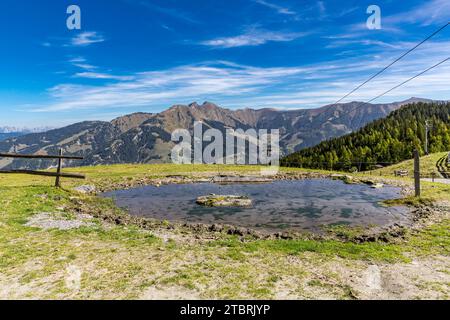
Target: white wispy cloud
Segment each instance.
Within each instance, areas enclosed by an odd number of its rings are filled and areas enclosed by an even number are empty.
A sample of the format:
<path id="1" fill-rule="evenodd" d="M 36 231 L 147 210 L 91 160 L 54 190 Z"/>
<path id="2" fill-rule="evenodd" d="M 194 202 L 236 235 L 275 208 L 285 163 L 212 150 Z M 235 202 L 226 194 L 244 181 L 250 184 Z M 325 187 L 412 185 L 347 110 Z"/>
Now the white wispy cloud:
<path id="1" fill-rule="evenodd" d="M 257 46 L 262 45 L 268 42 L 285 42 L 292 41 L 298 38 L 311 34 L 306 32 L 279 32 L 264 30 L 249 30 L 244 33 L 240 35 L 228 37 L 222 37 L 204 41 L 199 44 L 207 46 L 218 48 L 230 48 L 246 46 Z"/>
<path id="2" fill-rule="evenodd" d="M 226 61 L 209 61 L 197 64 L 184 65 L 173 68 L 128 74 L 119 76 L 92 72 L 81 72 L 77 76 L 82 78 L 113 80 L 96 84 L 84 84 L 62 83 L 49 89 L 48 103 L 44 105 L 34 105 L 30 111 L 51 112 L 82 110 L 112 110 L 116 108 L 145 108 L 150 111 L 154 108 L 161 110 L 173 104 L 205 100 L 213 101 L 228 107 L 262 107 L 295 108 L 317 107 L 332 103 L 340 98 L 351 89 L 378 71 L 400 54 L 405 49 L 387 48 L 382 53 L 328 61 L 312 65 L 297 67 L 258 67 L 238 64 Z M 345 100 L 347 101 L 366 101 L 394 86 L 445 58 L 450 50 L 450 41 L 444 42 L 431 42 L 398 63 L 382 75 L 369 83 Z M 450 63 L 446 63 L 390 93 L 384 98 L 375 102 L 403 100 L 412 96 L 419 96 L 438 99 L 449 99 L 448 83 L 450 83 Z"/>
<path id="3" fill-rule="evenodd" d="M 396 25 L 397 24 L 412 23 L 417 24 L 417 23 L 425 26 L 435 24 L 444 24 L 450 21 L 450 0 L 431 0 L 429 1 L 425 1 L 421 4 L 410 9 L 394 15 L 389 16 L 383 19 L 383 23 Z"/>
<path id="4" fill-rule="evenodd" d="M 76 46 L 87 46 L 95 43 L 99 43 L 105 41 L 105 39 L 102 35 L 97 32 L 93 31 L 86 31 L 88 32 L 83 32 L 78 34 L 74 37 L 71 40 L 71 45 Z"/>
<path id="5" fill-rule="evenodd" d="M 291 15 L 295 15 L 296 13 L 296 12 L 288 8 L 263 0 L 254 0 L 254 2 L 274 10 L 280 14 Z"/>
<path id="6" fill-rule="evenodd" d="M 97 68 L 96 66 L 88 64 L 82 63 L 74 63 L 73 65 L 79 68 L 86 70 L 93 70 Z"/>
<path id="7" fill-rule="evenodd" d="M 342 17 L 354 12 L 360 8 L 357 6 L 354 7 L 346 8 L 345 10 L 345 8 L 337 14 L 337 17 Z"/>
<path id="8" fill-rule="evenodd" d="M 85 58 L 81 56 L 76 56 L 78 57 L 74 57 L 70 58 L 69 62 L 74 63 L 82 63 L 87 61 L 86 58 Z"/>
<path id="9" fill-rule="evenodd" d="M 95 79 L 108 79 L 113 80 L 126 81 L 133 80 L 133 76 L 121 76 L 104 73 L 90 72 L 82 72 L 74 74 L 74 77 L 82 78 Z"/>
<path id="10" fill-rule="evenodd" d="M 302 68 L 257 68 L 219 61 L 195 65 L 187 65 L 165 70 L 144 72 L 131 75 L 134 79 L 130 81 L 122 81 L 117 83 L 95 86 L 91 85 L 67 84 L 61 84 L 47 90 L 54 101 L 50 105 L 36 107 L 34 111 L 55 111 L 85 109 L 111 108 L 129 106 L 151 106 L 157 104 L 166 104 L 172 101 L 193 101 L 199 97 L 212 96 L 222 97 L 255 93 L 261 89 L 282 78 L 287 79 L 306 70 Z"/>
<path id="11" fill-rule="evenodd" d="M 195 24 L 200 24 L 201 22 L 194 18 L 189 14 L 181 11 L 178 9 L 163 7 L 159 6 L 155 4 L 143 1 L 140 1 L 139 4 L 151 10 L 156 11 L 170 17 L 190 23 Z"/>
<path id="12" fill-rule="evenodd" d="M 322 17 L 326 16 L 326 9 L 325 5 L 323 1 L 318 1 L 317 4 L 320 15 Z"/>
<path id="13" fill-rule="evenodd" d="M 129 75 L 116 75 L 104 72 L 98 72 L 99 67 L 93 65 L 88 63 L 87 59 L 81 56 L 76 56 L 78 57 L 73 57 L 69 59 L 69 63 L 73 66 L 81 69 L 84 71 L 76 73 L 71 77 L 76 78 L 95 79 L 106 80 L 129 81 L 134 79 L 134 77 Z"/>
<path id="14" fill-rule="evenodd" d="M 336 40 L 327 45 L 326 48 L 336 48 L 350 45 L 354 48 L 354 45 L 359 45 L 375 47 L 375 46 L 385 48 L 399 49 L 404 48 L 404 43 L 402 44 L 398 43 L 394 44 L 387 42 L 379 40 L 364 39 L 362 40 L 349 40 L 345 39 L 347 40 Z"/>
<path id="15" fill-rule="evenodd" d="M 76 56 L 78 57 L 74 57 L 70 58 L 68 62 L 72 65 L 76 67 L 87 71 L 91 71 L 97 69 L 97 66 L 95 66 L 91 64 L 89 64 L 85 58 L 80 56 Z"/>
<path id="16" fill-rule="evenodd" d="M 161 28 L 165 29 L 169 31 L 174 31 L 174 29 L 165 24 L 161 24 Z"/>
<path id="17" fill-rule="evenodd" d="M 369 30 L 365 22 L 358 23 L 352 24 L 346 26 L 339 32 L 329 35 L 323 36 L 324 39 L 336 40 L 357 39 L 363 39 L 361 40 L 367 39 L 374 34 L 373 30 Z M 383 23 L 382 28 L 380 32 L 399 35 L 405 34 L 405 31 L 391 24 Z"/>

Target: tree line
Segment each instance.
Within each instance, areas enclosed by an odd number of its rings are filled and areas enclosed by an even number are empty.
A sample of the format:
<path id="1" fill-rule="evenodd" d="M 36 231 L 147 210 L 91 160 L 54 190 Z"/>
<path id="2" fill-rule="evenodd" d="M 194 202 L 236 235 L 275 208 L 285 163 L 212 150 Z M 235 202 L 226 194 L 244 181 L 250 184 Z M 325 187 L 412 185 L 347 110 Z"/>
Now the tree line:
<path id="1" fill-rule="evenodd" d="M 370 170 L 378 166 L 383 166 L 400 162 L 412 158 L 413 150 L 417 148 L 422 156 L 425 152 L 425 122 L 429 121 L 432 127 L 429 131 L 428 140 L 428 149 L 430 153 L 446 151 L 450 150 L 450 103 L 436 102 L 432 103 L 420 103 L 408 104 L 393 112 L 385 118 L 377 120 L 369 124 L 355 132 L 341 137 L 325 141 L 313 147 L 301 150 L 287 156 L 280 161 L 283 166 L 352 171 L 359 171 Z"/>

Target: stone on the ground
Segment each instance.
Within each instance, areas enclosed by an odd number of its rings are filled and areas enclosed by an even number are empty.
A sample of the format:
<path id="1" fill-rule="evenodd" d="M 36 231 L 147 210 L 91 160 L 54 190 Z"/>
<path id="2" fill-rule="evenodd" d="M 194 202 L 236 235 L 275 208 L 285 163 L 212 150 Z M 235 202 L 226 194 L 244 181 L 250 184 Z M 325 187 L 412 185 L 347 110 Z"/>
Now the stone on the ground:
<path id="1" fill-rule="evenodd" d="M 96 190 L 95 186 L 89 185 L 84 185 L 74 188 L 75 191 L 82 193 L 94 193 Z"/>
<path id="2" fill-rule="evenodd" d="M 35 227 L 40 228 L 45 230 L 52 229 L 66 230 L 75 229 L 86 226 L 93 226 L 94 224 L 90 221 L 93 217 L 89 215 L 83 214 L 78 214 L 72 217 L 60 212 L 41 212 L 32 216 L 25 225 L 31 227 Z"/>

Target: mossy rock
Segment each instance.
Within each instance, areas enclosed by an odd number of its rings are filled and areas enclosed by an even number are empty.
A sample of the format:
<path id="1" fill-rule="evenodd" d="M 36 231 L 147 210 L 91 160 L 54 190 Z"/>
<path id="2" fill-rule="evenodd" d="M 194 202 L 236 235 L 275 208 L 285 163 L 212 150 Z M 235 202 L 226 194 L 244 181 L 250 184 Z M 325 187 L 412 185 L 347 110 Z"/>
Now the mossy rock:
<path id="1" fill-rule="evenodd" d="M 252 205 L 252 201 L 249 197 L 245 196 L 235 195 L 218 195 L 213 194 L 205 196 L 201 196 L 196 199 L 196 203 L 200 205 L 211 207 L 221 207 L 219 206 L 228 207 L 248 207 Z"/>

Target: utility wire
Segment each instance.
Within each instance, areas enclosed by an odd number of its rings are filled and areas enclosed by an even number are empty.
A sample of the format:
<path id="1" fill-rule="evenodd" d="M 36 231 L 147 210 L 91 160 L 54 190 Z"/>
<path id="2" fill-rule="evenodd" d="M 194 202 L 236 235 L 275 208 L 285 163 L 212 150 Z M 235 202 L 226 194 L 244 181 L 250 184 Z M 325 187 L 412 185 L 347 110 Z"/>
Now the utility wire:
<path id="1" fill-rule="evenodd" d="M 396 89 L 411 81 L 416 78 L 433 69 L 444 63 L 449 60 L 450 60 L 450 57 L 447 58 L 432 66 L 423 71 L 408 79 L 390 89 L 375 97 L 371 99 L 366 102 L 362 102 L 360 103 L 354 108 L 355 110 L 364 105 L 370 103 L 379 98 Z M 357 124 L 356 129 L 357 131 L 360 126 L 362 121 L 362 114 L 359 118 L 358 125 Z"/>
<path id="2" fill-rule="evenodd" d="M 372 99 L 364 103 L 369 103 L 377 99 L 407 83 L 416 78 L 433 69 L 449 60 L 450 60 L 450 57 L 449 57 L 432 66 L 416 75 L 408 79 L 392 88 L 379 95 Z"/>
<path id="3" fill-rule="evenodd" d="M 385 67 L 358 86 L 334 103 L 336 104 L 340 102 L 353 93 L 382 73 L 413 51 L 427 41 L 446 28 L 450 23 L 449 21 L 448 23 L 443 26 L 430 35 L 415 46 L 403 54 L 398 58 Z"/>
<path id="4" fill-rule="evenodd" d="M 450 57 L 447 58 L 432 66 L 423 71 L 408 79 L 390 89 L 375 97 L 371 99 L 366 102 L 362 102 L 360 103 L 354 108 L 355 110 L 365 104 L 368 104 L 392 91 L 400 87 L 414 79 L 435 68 L 449 60 L 450 60 Z M 362 115 L 359 120 L 358 126 L 355 128 L 359 128 L 360 125 L 362 120 Z"/>

